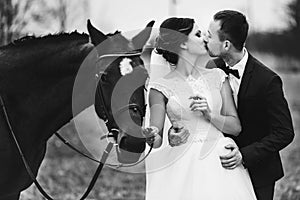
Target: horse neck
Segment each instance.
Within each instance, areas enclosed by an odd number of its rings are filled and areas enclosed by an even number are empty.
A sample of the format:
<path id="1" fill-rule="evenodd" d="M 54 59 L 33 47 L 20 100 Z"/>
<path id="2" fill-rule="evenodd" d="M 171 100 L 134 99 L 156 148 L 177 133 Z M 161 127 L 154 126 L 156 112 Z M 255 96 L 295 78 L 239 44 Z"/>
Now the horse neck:
<path id="1" fill-rule="evenodd" d="M 4 65 L 6 78 L 1 78 L 1 93 L 4 97 L 7 110 L 14 128 L 18 135 L 22 134 L 23 136 L 27 135 L 31 137 L 35 134 L 43 134 L 43 139 L 47 140 L 53 133 L 59 129 L 81 111 L 89 106 L 93 104 L 93 97 L 90 91 L 93 91 L 95 87 L 92 76 L 94 72 L 95 63 L 91 63 L 92 56 L 88 56 L 90 60 L 84 60 L 93 47 L 88 44 L 72 45 L 68 45 L 64 48 L 58 49 L 56 43 L 53 47 L 57 51 L 47 52 L 47 49 L 38 53 L 26 52 L 23 51 L 22 60 L 27 62 L 18 62 L 15 59 L 12 66 Z M 81 91 L 73 94 L 74 85 L 77 73 L 80 68 L 85 68 L 84 84 L 82 84 Z M 72 107 L 72 99 L 76 101 L 73 104 L 76 108 L 74 113 Z M 84 62 L 84 66 L 80 65 Z"/>

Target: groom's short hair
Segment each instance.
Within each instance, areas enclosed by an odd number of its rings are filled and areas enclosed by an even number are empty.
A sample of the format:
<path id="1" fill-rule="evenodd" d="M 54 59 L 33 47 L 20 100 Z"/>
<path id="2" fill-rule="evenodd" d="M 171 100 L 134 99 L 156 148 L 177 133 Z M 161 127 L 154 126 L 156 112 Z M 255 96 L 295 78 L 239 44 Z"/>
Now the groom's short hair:
<path id="1" fill-rule="evenodd" d="M 245 43 L 248 33 L 249 26 L 245 16 L 241 13 L 237 11 L 229 10 L 224 10 L 216 13 L 213 17 L 215 21 L 220 21 L 220 29 L 218 34 L 221 41 L 228 40 L 232 43 L 235 48 L 241 51 Z"/>

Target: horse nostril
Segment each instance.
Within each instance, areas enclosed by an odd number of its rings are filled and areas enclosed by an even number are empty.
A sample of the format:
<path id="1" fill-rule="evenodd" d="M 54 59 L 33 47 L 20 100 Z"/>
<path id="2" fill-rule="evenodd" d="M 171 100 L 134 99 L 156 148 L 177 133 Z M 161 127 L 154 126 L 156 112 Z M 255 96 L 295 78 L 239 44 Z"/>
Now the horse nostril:
<path id="1" fill-rule="evenodd" d="M 123 135 L 120 140 L 119 143 L 119 148 L 130 152 L 137 153 L 142 153 L 145 149 L 145 139 L 143 138 L 138 138 L 128 135 Z"/>
<path id="2" fill-rule="evenodd" d="M 119 147 L 121 148 L 125 146 L 126 146 L 126 140 L 127 136 L 125 135 L 124 135 L 120 138 L 119 143 Z"/>
<path id="3" fill-rule="evenodd" d="M 118 161 L 125 164 L 125 163 L 129 164 L 132 163 L 137 162 L 144 151 L 145 149 L 145 140 L 142 138 L 138 138 L 125 134 L 120 138 L 117 154 L 118 152 Z"/>

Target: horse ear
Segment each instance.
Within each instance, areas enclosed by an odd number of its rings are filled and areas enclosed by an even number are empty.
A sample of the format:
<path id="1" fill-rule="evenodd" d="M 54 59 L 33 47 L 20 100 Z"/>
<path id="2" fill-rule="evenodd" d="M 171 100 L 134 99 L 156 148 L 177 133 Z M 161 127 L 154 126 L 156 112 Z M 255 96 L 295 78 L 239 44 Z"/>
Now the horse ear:
<path id="1" fill-rule="evenodd" d="M 87 27 L 91 40 L 91 41 L 94 46 L 96 46 L 102 42 L 106 39 L 107 39 L 107 36 L 103 33 L 94 27 L 91 23 L 89 19 L 88 19 L 87 23 Z"/>
<path id="2" fill-rule="evenodd" d="M 150 36 L 152 30 L 153 24 L 154 26 L 155 21 L 152 21 L 148 23 L 145 29 L 142 30 L 142 31 L 132 38 L 132 42 L 135 48 L 139 50 L 142 49 L 148 40 Z"/>

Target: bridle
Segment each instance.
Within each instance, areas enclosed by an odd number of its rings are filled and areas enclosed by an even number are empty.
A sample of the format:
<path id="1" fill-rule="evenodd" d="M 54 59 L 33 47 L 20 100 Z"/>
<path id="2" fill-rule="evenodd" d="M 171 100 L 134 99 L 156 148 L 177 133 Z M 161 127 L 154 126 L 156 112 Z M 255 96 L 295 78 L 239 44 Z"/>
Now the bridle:
<path id="1" fill-rule="evenodd" d="M 4 101 L 1 95 L 0 96 L 0 101 L 1 105 L 7 125 L 8 125 L 9 131 L 12 137 L 17 149 L 19 153 L 26 170 L 31 179 L 34 183 L 41 194 L 48 200 L 54 200 L 53 198 L 49 196 L 45 190 L 42 187 L 37 180 L 23 152 L 11 125 Z M 88 186 L 86 190 L 80 199 L 80 200 L 84 200 L 87 197 L 94 186 L 97 180 L 110 153 L 112 149 L 114 144 L 110 142 L 105 149 L 101 159 L 100 161 L 97 161 L 99 164 Z M 61 137 L 58 132 L 55 132 L 55 135 L 60 136 L 59 138 L 62 139 L 62 135 Z"/>
<path id="2" fill-rule="evenodd" d="M 111 123 L 115 121 L 114 120 L 112 116 L 117 116 L 122 113 L 128 110 L 132 109 L 136 109 L 139 113 L 141 117 L 145 117 L 145 108 L 141 108 L 141 106 L 135 103 L 130 103 L 120 108 L 114 113 L 110 114 L 105 105 L 107 105 L 105 101 L 103 88 L 101 82 L 101 75 L 105 73 L 106 72 L 102 71 L 97 73 L 96 72 L 96 77 L 100 83 L 99 85 L 100 93 L 100 98 L 102 102 L 102 108 L 104 112 L 104 115 L 102 119 L 103 119 L 108 128 L 108 133 L 106 134 L 106 138 L 111 137 L 117 138 L 116 137 L 119 133 L 119 128 L 117 127 L 113 127 Z M 107 54 L 99 56 L 96 62 L 98 63 L 101 60 L 105 58 L 118 57 L 126 57 L 128 58 L 136 56 L 141 56 L 141 52 L 139 51 L 128 52 L 123 52 L 111 54 Z M 142 162 L 147 158 L 151 151 L 153 147 L 153 145 L 152 144 L 148 152 L 143 158 L 136 162 L 132 164 L 104 164 L 111 167 L 121 168 L 119 167 L 131 167 L 136 165 Z M 79 153 L 82 155 L 92 160 L 97 162 L 95 159 L 83 153 Z M 118 144 L 116 143 L 113 145 L 117 148 L 118 148 Z M 102 140 L 105 137 L 101 137 Z"/>
<path id="3" fill-rule="evenodd" d="M 114 135 L 119 133 L 118 128 L 119 127 L 113 127 L 114 119 L 112 116 L 117 116 L 126 110 L 135 109 L 139 112 L 140 116 L 143 117 L 145 116 L 145 111 L 139 105 L 135 103 L 131 103 L 124 106 L 120 108 L 114 113 L 110 114 L 105 105 L 109 105 L 105 103 L 105 99 L 103 95 L 104 94 L 104 90 L 102 84 L 101 76 L 106 72 L 104 71 L 98 71 L 100 72 L 96 72 L 96 85 L 98 85 L 100 90 L 101 109 L 103 113 L 101 117 L 104 121 L 108 128 L 109 132 L 113 134 L 114 137 Z M 129 57 L 140 56 L 142 52 L 135 51 L 137 52 L 126 53 L 128 52 L 123 52 L 111 54 L 106 54 L 99 56 L 96 62 L 97 63 L 106 58 L 117 57 Z"/>
<path id="4" fill-rule="evenodd" d="M 118 144 L 109 141 L 103 153 L 102 157 L 99 161 L 93 158 L 82 152 L 72 145 L 67 141 L 57 132 L 53 133 L 65 144 L 75 151 L 82 155 L 99 164 L 85 192 L 79 200 L 83 200 L 87 197 L 94 186 L 102 170 L 104 165 L 112 167 L 131 167 L 136 165 L 144 161 L 150 153 L 154 145 L 152 145 L 147 154 L 140 160 L 135 163 L 131 164 L 125 164 L 127 165 L 121 163 L 117 165 L 111 164 L 105 164 L 106 161 L 113 147 L 114 146 L 118 147 Z M 33 172 L 30 167 L 26 159 L 19 143 L 11 125 L 4 101 L 0 93 L 0 101 L 1 105 L 9 131 L 14 141 L 22 160 L 27 172 L 39 191 L 45 198 L 49 200 L 53 200 L 53 198 L 48 195 L 41 186 L 35 177 Z M 108 127 L 109 132 L 106 135 L 106 137 L 112 137 L 117 134 L 119 134 L 119 129 L 116 127 L 111 127 L 111 121 L 113 119 L 104 105 L 103 110 L 106 116 L 105 123 Z M 145 112 L 139 105 L 134 103 L 131 103 L 118 109 L 114 115 L 118 115 L 123 112 L 130 109 L 137 109 L 140 113 L 141 117 L 145 117 Z M 133 52 L 131 53 L 121 53 L 109 54 L 103 55 L 98 57 L 97 62 L 101 59 L 109 57 L 125 57 L 140 56 L 142 52 Z M 101 81 L 99 85 L 101 92 L 101 98 L 104 104 L 105 100 L 103 96 L 103 90 Z"/>

